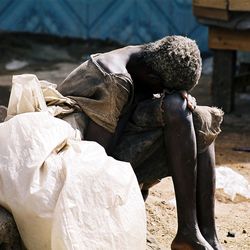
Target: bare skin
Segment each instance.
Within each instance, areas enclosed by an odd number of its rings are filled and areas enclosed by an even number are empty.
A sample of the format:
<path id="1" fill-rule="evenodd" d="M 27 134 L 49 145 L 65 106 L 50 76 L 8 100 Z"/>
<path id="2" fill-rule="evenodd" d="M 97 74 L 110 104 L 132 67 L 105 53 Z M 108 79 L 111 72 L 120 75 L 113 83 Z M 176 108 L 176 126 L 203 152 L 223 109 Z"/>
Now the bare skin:
<path id="1" fill-rule="evenodd" d="M 186 101 L 174 94 L 165 99 L 166 118 L 168 122 L 165 130 L 166 146 L 168 154 L 168 161 L 171 167 L 171 173 L 173 180 L 176 194 L 178 218 L 178 232 L 172 244 L 172 249 L 221 249 L 216 234 L 214 219 L 214 153 L 212 144 L 206 151 L 199 155 L 197 162 L 196 141 L 193 125 L 191 112 L 187 109 L 187 105 Z M 179 154 L 175 153 L 178 147 Z"/>
<path id="2" fill-rule="evenodd" d="M 214 188 L 215 180 L 214 167 L 215 163 L 214 150 L 214 145 L 212 143 L 206 151 L 198 155 L 197 168 L 197 183 L 196 194 L 197 218 L 200 232 L 205 239 L 210 245 L 214 249 L 223 250 L 219 242 L 216 232 L 214 214 Z M 190 235 L 182 235 L 182 233 L 178 231 L 177 235 L 172 244 L 172 249 L 208 249 L 198 245 L 194 248 L 193 244 L 187 244 L 190 239 Z"/>
<path id="3" fill-rule="evenodd" d="M 209 243 L 213 248 L 221 250 L 222 248 L 220 245 L 216 232 L 215 222 L 214 207 L 215 182 L 215 173 L 214 169 L 215 165 L 215 158 L 214 143 L 204 152 L 198 154 L 197 175 L 197 214 L 199 227 L 203 236 Z"/>
<path id="4" fill-rule="evenodd" d="M 164 113 L 168 126 L 164 128 L 165 144 L 168 157 L 168 162 L 173 180 L 175 189 L 177 205 L 178 221 L 178 232 L 170 248 L 176 250 L 182 250 L 187 249 L 198 250 L 202 249 L 211 250 L 213 249 L 218 250 L 222 249 L 218 241 L 215 228 L 214 215 L 214 153 L 212 144 L 206 151 L 197 156 L 197 149 L 195 132 L 194 130 L 191 110 L 195 108 L 196 102 L 185 90 L 178 93 L 167 95 L 164 100 Z M 159 93 L 163 91 L 163 87 L 162 80 L 142 62 L 138 60 L 137 55 L 141 51 L 141 46 L 129 46 L 124 48 L 116 50 L 103 54 L 98 57 L 98 62 L 107 72 L 114 73 L 121 73 L 130 74 L 135 87 L 135 98 L 141 100 L 151 98 L 153 93 Z M 112 134 L 92 121 L 91 120 L 85 139 L 99 142 L 106 150 L 109 155 L 112 155 L 112 150 L 124 128 L 130 115 L 119 121 L 115 134 Z"/>

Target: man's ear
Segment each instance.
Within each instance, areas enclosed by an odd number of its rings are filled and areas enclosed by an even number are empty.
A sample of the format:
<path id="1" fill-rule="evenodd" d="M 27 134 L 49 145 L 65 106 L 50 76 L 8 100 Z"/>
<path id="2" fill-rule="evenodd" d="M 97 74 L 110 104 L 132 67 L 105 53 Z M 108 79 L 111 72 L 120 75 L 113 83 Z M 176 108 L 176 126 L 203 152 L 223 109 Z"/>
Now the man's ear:
<path id="1" fill-rule="evenodd" d="M 163 90 L 164 86 L 162 78 L 156 74 L 152 73 L 148 73 L 147 77 L 147 81 L 149 84 L 150 87 L 151 85 L 151 90 L 155 93 L 159 93 Z"/>

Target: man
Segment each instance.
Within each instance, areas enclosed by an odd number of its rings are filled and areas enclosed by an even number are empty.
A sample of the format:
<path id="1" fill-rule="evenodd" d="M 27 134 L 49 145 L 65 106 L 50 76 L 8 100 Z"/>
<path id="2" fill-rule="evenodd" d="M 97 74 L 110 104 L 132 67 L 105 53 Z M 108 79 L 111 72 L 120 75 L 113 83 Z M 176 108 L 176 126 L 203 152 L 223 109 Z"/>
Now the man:
<path id="1" fill-rule="evenodd" d="M 216 233 L 214 217 L 214 147 L 213 142 L 220 130 L 219 126 L 222 119 L 222 112 L 218 109 L 206 107 L 196 107 L 195 100 L 186 93 L 197 84 L 201 71 L 201 60 L 199 51 L 195 42 L 187 38 L 179 36 L 170 36 L 146 45 L 129 46 L 102 54 L 92 55 L 90 59 L 73 71 L 58 87 L 59 91 L 76 102 L 77 112 L 63 118 L 81 131 L 83 139 L 96 141 L 104 147 L 108 154 L 120 160 L 129 161 L 133 167 L 143 191 L 146 196 L 150 186 L 158 180 L 167 176 L 172 176 L 176 195 L 178 219 L 178 232 L 171 246 L 172 249 L 221 249 Z"/>

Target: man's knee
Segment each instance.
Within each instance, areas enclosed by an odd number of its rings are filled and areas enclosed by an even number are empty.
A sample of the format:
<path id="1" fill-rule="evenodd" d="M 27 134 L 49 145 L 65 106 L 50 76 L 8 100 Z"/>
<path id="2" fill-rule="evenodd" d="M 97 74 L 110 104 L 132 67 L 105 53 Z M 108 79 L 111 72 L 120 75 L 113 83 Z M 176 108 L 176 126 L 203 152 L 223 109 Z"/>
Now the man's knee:
<path id="1" fill-rule="evenodd" d="M 164 118 L 168 124 L 168 122 L 175 123 L 181 123 L 186 120 L 190 121 L 190 116 L 191 112 L 189 111 L 187 107 L 187 103 L 185 99 L 178 93 L 173 93 L 175 94 L 166 95 L 164 98 L 163 102 Z"/>

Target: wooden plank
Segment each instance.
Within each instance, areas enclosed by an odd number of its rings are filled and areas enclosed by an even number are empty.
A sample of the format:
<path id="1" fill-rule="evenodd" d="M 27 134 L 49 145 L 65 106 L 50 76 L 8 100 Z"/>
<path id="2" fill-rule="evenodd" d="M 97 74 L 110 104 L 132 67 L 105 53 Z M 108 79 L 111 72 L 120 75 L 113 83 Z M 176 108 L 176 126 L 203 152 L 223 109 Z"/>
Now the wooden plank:
<path id="1" fill-rule="evenodd" d="M 233 86 L 234 81 L 236 56 L 236 52 L 231 50 L 214 50 L 214 55 L 213 53 L 214 59 L 213 71 L 212 88 L 212 95 L 213 105 L 221 108 L 227 113 L 231 112 L 233 108 L 234 104 L 234 84 Z"/>
<path id="2" fill-rule="evenodd" d="M 229 14 L 228 10 L 220 9 L 209 8 L 193 6 L 193 14 L 198 17 L 200 17 L 212 19 L 227 21 L 229 20 Z"/>
<path id="3" fill-rule="evenodd" d="M 234 82 L 235 88 L 236 86 L 238 90 L 239 89 L 244 90 L 241 92 L 245 92 L 246 91 L 245 88 L 246 86 L 250 86 L 250 74 L 242 74 L 237 76 L 234 78 Z"/>
<path id="4" fill-rule="evenodd" d="M 229 10 L 234 11 L 250 11 L 250 0 L 229 0 Z"/>
<path id="5" fill-rule="evenodd" d="M 228 29 L 217 27 L 209 27 L 209 48 L 216 49 L 233 50 L 250 51 L 250 30 L 238 30 Z"/>
<path id="6" fill-rule="evenodd" d="M 193 5 L 195 6 L 211 8 L 222 9 L 227 9 L 228 4 L 227 0 L 193 0 Z"/>

